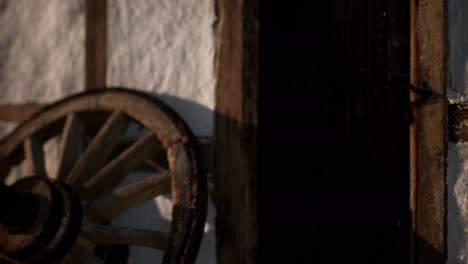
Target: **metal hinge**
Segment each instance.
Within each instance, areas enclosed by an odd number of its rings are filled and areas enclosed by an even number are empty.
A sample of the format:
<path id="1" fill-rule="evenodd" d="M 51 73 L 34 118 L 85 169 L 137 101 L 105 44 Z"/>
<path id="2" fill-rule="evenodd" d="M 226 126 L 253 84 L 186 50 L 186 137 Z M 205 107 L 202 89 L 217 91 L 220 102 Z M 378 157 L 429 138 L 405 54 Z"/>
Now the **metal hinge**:
<path id="1" fill-rule="evenodd" d="M 409 87 L 410 92 L 416 94 L 416 99 L 412 101 L 409 103 L 408 114 L 408 119 L 410 124 L 414 123 L 414 111 L 422 106 L 427 103 L 427 102 L 431 97 L 433 94 L 432 90 L 429 87 L 426 83 L 423 83 L 421 87 L 419 87 L 419 88 L 415 86 L 410 84 Z"/>
<path id="2" fill-rule="evenodd" d="M 416 87 L 415 86 L 410 84 L 410 91 L 416 94 L 417 96 L 416 100 L 412 102 L 410 102 L 410 110 L 415 110 L 413 109 L 418 108 L 425 104 L 433 94 L 432 90 L 429 87 L 426 83 L 425 84 L 424 82 L 420 88 Z"/>

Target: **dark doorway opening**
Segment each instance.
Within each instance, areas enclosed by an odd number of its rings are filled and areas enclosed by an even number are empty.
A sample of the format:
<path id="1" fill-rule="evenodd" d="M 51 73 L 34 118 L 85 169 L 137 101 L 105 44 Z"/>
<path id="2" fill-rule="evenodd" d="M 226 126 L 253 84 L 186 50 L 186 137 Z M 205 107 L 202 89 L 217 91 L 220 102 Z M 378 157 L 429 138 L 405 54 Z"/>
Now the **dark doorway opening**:
<path id="1" fill-rule="evenodd" d="M 348 0 L 310 1 L 274 3 L 266 0 L 260 0 L 260 65 L 258 158 L 259 164 L 258 184 L 259 240 L 258 263 L 355 263 L 409 263 L 410 253 L 409 172 L 409 89 L 409 2 L 402 0 Z"/>

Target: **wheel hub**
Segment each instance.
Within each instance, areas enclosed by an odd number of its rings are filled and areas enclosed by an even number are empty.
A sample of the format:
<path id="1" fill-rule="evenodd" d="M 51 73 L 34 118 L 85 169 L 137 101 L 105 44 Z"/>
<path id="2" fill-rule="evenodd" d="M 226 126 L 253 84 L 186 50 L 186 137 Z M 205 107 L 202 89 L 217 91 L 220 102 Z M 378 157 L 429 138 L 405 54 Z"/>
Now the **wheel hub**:
<path id="1" fill-rule="evenodd" d="M 9 188 L 10 196 L 12 200 L 8 202 L 15 207 L 10 208 L 10 217 L 6 217 L 0 225 L 0 245 L 3 259 L 18 262 L 49 263 L 56 259 L 60 258 L 70 249 L 77 237 L 81 227 L 82 211 L 80 199 L 71 188 L 64 184 L 59 182 L 54 182 L 42 177 L 28 177 L 18 181 Z"/>
<path id="2" fill-rule="evenodd" d="M 116 260 L 109 258 L 109 248 L 115 245 L 130 246 L 141 246 L 164 251 L 162 263 L 194 263 L 199 249 L 205 224 L 207 200 L 207 184 L 196 140 L 184 121 L 162 102 L 148 94 L 120 88 L 108 88 L 75 95 L 50 105 L 29 119 L 0 141 L 0 230 L 0 263 L 56 263 L 54 259 L 50 260 L 47 256 L 61 256 L 65 250 L 64 261 L 82 263 L 100 263 L 103 259 L 108 263 L 117 264 Z M 171 193 L 173 217 L 169 231 L 123 226 L 111 226 L 111 221 L 120 215 L 158 196 Z M 47 167 L 45 143 L 60 139 L 56 165 Z M 21 180 L 10 188 L 2 183 L 11 180 L 10 170 L 15 167 L 29 175 L 34 175 L 36 179 Z M 133 179 L 127 177 L 142 170 L 151 172 L 151 176 Z M 80 197 L 75 199 L 73 193 L 64 183 L 75 190 Z M 41 176 L 56 179 L 52 182 L 39 178 Z M 85 207 L 81 215 L 80 200 Z M 78 232 L 81 220 L 85 226 Z M 104 256 L 98 250 L 105 246 Z M 120 262 L 128 259 L 119 257 Z M 14 261 L 2 261 L 6 258 Z"/>

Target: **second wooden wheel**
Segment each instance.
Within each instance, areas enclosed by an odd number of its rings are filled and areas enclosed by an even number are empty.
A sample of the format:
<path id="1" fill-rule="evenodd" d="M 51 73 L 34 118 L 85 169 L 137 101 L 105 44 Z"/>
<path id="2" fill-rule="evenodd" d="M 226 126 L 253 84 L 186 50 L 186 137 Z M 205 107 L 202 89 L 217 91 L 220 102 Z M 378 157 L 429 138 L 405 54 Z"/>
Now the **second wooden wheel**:
<path id="1" fill-rule="evenodd" d="M 156 248 L 164 251 L 163 263 L 194 263 L 200 246 L 206 215 L 207 198 L 206 179 L 202 169 L 195 138 L 183 121 L 163 103 L 147 94 L 120 88 L 108 88 L 76 95 L 49 106 L 22 124 L 0 143 L 0 181 L 6 182 L 11 168 L 23 163 L 26 169 L 24 176 L 47 179 L 59 189 L 68 189 L 77 196 L 82 208 L 79 214 L 65 212 L 60 220 L 62 225 L 71 218 L 80 218 L 81 225 L 77 234 L 70 243 L 70 248 L 64 254 L 63 263 L 104 263 L 92 252 L 98 245 L 134 245 Z M 173 211 L 170 233 L 158 231 L 109 225 L 111 220 L 134 206 L 165 193 L 172 194 Z M 54 137 L 60 137 L 59 158 L 56 169 L 52 171 L 45 164 L 44 143 Z M 154 171 L 151 176 L 123 184 L 123 180 L 131 173 L 143 168 Z M 58 230 L 47 242 L 49 247 L 58 247 L 63 239 Z M 17 185 L 28 186 L 22 179 Z M 41 182 L 33 186 L 48 185 Z M 64 199 L 69 203 L 74 199 Z"/>

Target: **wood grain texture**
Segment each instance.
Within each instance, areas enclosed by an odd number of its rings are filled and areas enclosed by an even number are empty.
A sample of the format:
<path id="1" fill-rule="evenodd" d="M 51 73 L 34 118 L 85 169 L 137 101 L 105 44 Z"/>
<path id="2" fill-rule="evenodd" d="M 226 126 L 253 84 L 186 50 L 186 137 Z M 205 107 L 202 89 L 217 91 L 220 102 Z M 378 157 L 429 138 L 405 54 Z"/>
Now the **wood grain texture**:
<path id="1" fill-rule="evenodd" d="M 90 219 L 99 222 L 109 220 L 116 216 L 137 205 L 150 199 L 170 192 L 170 186 L 171 178 L 170 173 L 165 172 L 163 173 L 158 173 L 150 177 L 148 177 L 125 186 L 118 188 L 107 195 L 89 204 L 86 209 L 87 213 L 86 214 Z"/>
<path id="2" fill-rule="evenodd" d="M 120 138 L 126 130 L 130 122 L 123 112 L 115 111 L 108 119 L 90 143 L 69 174 L 66 179 L 67 182 L 73 185 L 78 186 L 85 182 L 101 168 L 105 165 L 109 156 L 114 148 L 118 143 Z"/>
<path id="3" fill-rule="evenodd" d="M 217 59 L 216 63 L 217 71 L 215 135 L 214 151 L 215 163 L 215 201 L 218 213 L 217 223 L 218 263 L 256 263 L 257 233 L 256 182 L 256 144 L 258 65 L 257 47 L 258 43 L 258 26 L 257 1 L 223 0 L 217 0 L 217 7 L 219 22 L 217 38 Z"/>
<path id="4" fill-rule="evenodd" d="M 447 142 L 447 104 L 445 99 L 447 78 L 446 64 L 447 58 L 447 12 L 446 1 L 432 0 L 412 0 L 412 12 L 411 79 L 412 85 L 418 89 L 430 90 L 433 94 L 425 103 L 415 109 L 414 116 L 415 120 L 411 128 L 411 155 L 412 159 L 411 170 L 411 207 L 413 218 L 413 230 L 415 239 L 413 245 L 413 263 L 445 263 L 446 255 L 446 164 Z M 420 98 L 417 92 L 413 92 L 411 98 L 414 104 Z"/>
<path id="5" fill-rule="evenodd" d="M 73 173 L 68 174 L 68 178 L 78 186 L 84 183 L 93 175 L 105 166 L 112 154 L 109 154 L 117 143 L 123 139 L 129 121 L 133 120 L 152 132 L 166 151 L 169 170 L 157 175 L 114 190 L 110 196 L 106 196 L 92 204 L 104 211 L 104 219 L 112 218 L 125 210 L 160 194 L 171 191 L 171 180 L 174 180 L 176 188 L 173 192 L 173 197 L 184 197 L 174 201 L 174 208 L 179 208 L 174 212 L 167 248 L 164 254 L 164 263 L 194 263 L 201 243 L 206 218 L 207 200 L 207 182 L 200 156 L 200 151 L 194 136 L 181 118 L 161 101 L 145 93 L 123 88 L 110 88 L 90 91 L 72 96 L 48 106 L 19 126 L 10 134 L 0 141 L 0 161 L 1 165 L 0 176 L 4 177 L 10 167 L 24 160 L 24 141 L 32 135 L 40 142 L 45 142 L 55 136 L 59 136 L 65 125 L 67 117 L 77 112 L 86 124 L 87 136 L 95 135 L 86 149 L 72 169 Z M 83 263 L 93 263 L 93 256 L 88 256 L 90 260 Z M 90 222 L 89 215 L 82 220 Z M 103 111 L 112 115 L 102 116 Z M 95 215 L 103 216 L 100 212 Z"/>
<path id="6" fill-rule="evenodd" d="M 55 105 L 48 106 L 41 114 L 29 120 L 28 124 L 18 127 L 13 134 L 8 135 L 1 141 L 0 148 L 0 154 L 4 156 L 8 156 L 12 154 L 18 146 L 18 144 L 22 144 L 22 139 L 43 127 L 46 124 L 51 124 L 45 129 L 41 129 L 37 135 L 40 139 L 44 141 L 52 136 L 53 132 L 57 131 L 57 126 L 61 128 L 63 127 L 62 119 L 68 114 L 74 112 L 80 112 L 92 110 L 109 111 L 116 109 L 120 110 L 131 115 L 136 121 L 148 126 L 153 130 L 162 143 L 166 148 L 184 138 L 174 119 L 164 113 L 170 111 L 169 108 L 158 101 L 158 107 L 154 107 L 154 102 L 143 99 L 147 95 L 133 90 L 113 88 L 107 88 L 81 95 L 72 96 L 63 100 Z"/>
<path id="7" fill-rule="evenodd" d="M 97 88 L 102 88 L 106 86 L 106 75 L 107 53 L 107 0 L 86 0 L 86 41 L 85 72 L 85 90 L 89 90 Z"/>
<path id="8" fill-rule="evenodd" d="M 44 157 L 44 153 L 42 145 L 35 137 L 31 136 L 24 140 L 24 152 L 26 163 L 26 176 L 34 176 L 47 177 Z"/>
<path id="9" fill-rule="evenodd" d="M 112 191 L 121 181 L 125 177 L 131 172 L 141 165 L 150 157 L 163 149 L 152 132 L 149 132 L 132 145 L 104 167 L 84 184 L 83 196 L 88 200 L 92 200 L 105 193 Z"/>
<path id="10" fill-rule="evenodd" d="M 61 137 L 59 157 L 59 163 L 56 174 L 56 179 L 64 179 L 81 155 L 83 151 L 84 147 L 85 129 L 84 125 L 77 115 L 78 114 L 73 113 L 68 115 L 65 122 Z"/>

